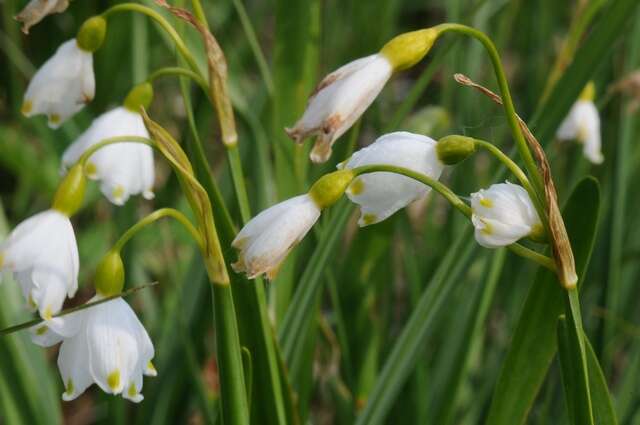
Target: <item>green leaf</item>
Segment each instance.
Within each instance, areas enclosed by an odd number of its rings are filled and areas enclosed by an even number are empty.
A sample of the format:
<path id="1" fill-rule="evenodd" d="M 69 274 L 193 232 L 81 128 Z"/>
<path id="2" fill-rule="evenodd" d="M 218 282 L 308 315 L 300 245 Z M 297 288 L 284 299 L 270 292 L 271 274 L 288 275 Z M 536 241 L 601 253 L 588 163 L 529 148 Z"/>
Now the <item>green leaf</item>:
<path id="1" fill-rule="evenodd" d="M 617 425 L 618 423 L 611 397 L 606 380 L 595 353 L 588 339 L 584 338 L 588 364 L 589 378 L 594 417 L 596 425 Z"/>
<path id="2" fill-rule="evenodd" d="M 489 412 L 488 425 L 510 425 L 524 423 L 527 415 L 544 380 L 557 348 L 556 331 L 557 318 L 564 310 L 565 291 L 560 287 L 554 274 L 545 270 L 540 270 L 529 292 L 512 339 L 511 345 L 498 380 Z M 600 199 L 598 182 L 591 178 L 586 178 L 576 187 L 569 200 L 563 214 L 576 261 L 576 270 L 582 282 L 588 264 L 595 238 Z"/>

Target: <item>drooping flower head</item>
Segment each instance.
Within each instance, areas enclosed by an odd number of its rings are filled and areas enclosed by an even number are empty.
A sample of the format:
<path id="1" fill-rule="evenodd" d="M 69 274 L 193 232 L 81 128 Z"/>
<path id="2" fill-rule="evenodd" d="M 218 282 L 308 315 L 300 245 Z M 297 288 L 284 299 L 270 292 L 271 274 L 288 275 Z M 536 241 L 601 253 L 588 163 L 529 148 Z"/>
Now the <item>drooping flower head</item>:
<path id="1" fill-rule="evenodd" d="M 117 205 L 123 205 L 131 195 L 142 194 L 145 199 L 153 199 L 154 167 L 153 152 L 151 147 L 145 144 L 130 142 L 123 142 L 104 146 L 91 155 L 87 162 L 86 171 L 89 177 L 101 181 L 101 191 L 111 202 Z M 65 151 L 62 158 L 63 166 L 68 167 L 72 166 L 87 149 L 105 139 L 120 136 L 134 136 L 149 138 L 149 134 L 139 113 L 126 107 L 118 107 L 97 117 L 88 129 L 77 138 Z"/>
<path id="2" fill-rule="evenodd" d="M 72 297 L 76 294 L 79 265 L 79 257 L 74 232 L 69 218 L 58 210 L 51 209 L 32 216 L 18 225 L 0 246 L 0 269 L 11 272 L 21 286 L 23 294 L 30 307 L 38 310 L 41 317 L 46 320 L 50 320 L 52 316 L 60 311 L 66 297 Z"/>
<path id="3" fill-rule="evenodd" d="M 31 0 L 15 18 L 18 21 L 23 23 L 22 30 L 25 34 L 28 34 L 30 28 L 41 21 L 45 17 L 50 14 L 56 13 L 60 13 L 66 10 L 69 4 L 69 0 Z"/>
<path id="4" fill-rule="evenodd" d="M 420 60 L 430 49 L 438 34 L 432 29 L 404 33 L 388 42 L 379 53 L 352 61 L 325 77 L 316 88 L 310 97 L 304 114 L 292 128 L 286 129 L 287 134 L 299 144 L 310 136 L 317 136 L 310 158 L 314 162 L 325 162 L 330 157 L 333 143 L 355 123 L 376 98 L 395 70 L 408 68 Z"/>
<path id="5" fill-rule="evenodd" d="M 405 176 L 388 172 L 375 172 L 357 176 L 345 192 L 350 200 L 359 205 L 361 214 L 358 222 L 360 226 L 366 226 L 382 221 L 412 202 L 425 196 L 430 191 L 429 187 L 420 182 Z M 337 167 L 347 169 L 353 169 L 361 166 L 374 164 L 399 166 L 413 170 L 437 180 L 441 175 L 444 165 L 438 158 L 436 150 L 437 142 L 426 136 L 405 132 L 394 132 L 379 137 L 374 143 L 356 152 L 346 161 Z"/>
<path id="6" fill-rule="evenodd" d="M 506 246 L 514 243 L 520 239 L 529 236 L 542 235 L 543 229 L 540 219 L 528 193 L 522 186 L 506 182 L 492 185 L 487 189 L 483 189 L 471 195 L 472 221 L 475 228 L 475 238 L 480 245 L 489 248 L 496 248 Z"/>
<path id="7" fill-rule="evenodd" d="M 236 272 L 245 272 L 250 279 L 265 273 L 269 279 L 274 279 L 280 266 L 290 251 L 300 242 L 319 218 L 322 210 L 334 204 L 343 194 L 353 178 L 353 173 L 347 170 L 330 173 L 320 178 L 310 189 L 308 193 L 291 198 L 277 204 L 263 211 L 248 222 L 241 230 L 232 243 L 233 247 L 239 250 L 238 261 L 232 265 Z"/>
<path id="8" fill-rule="evenodd" d="M 263 211 L 248 222 L 237 235 L 233 242 L 232 246 L 240 251 L 238 261 L 232 265 L 236 272 L 245 272 L 250 279 L 266 273 L 269 279 L 273 279 L 277 273 L 280 265 L 290 251 L 308 232 L 320 216 L 321 209 L 308 194 L 303 194 L 279 203 Z"/>
<path id="9" fill-rule="evenodd" d="M 578 101 L 574 103 L 569 113 L 560 126 L 557 131 L 556 136 L 559 140 L 576 140 L 583 145 L 583 153 L 592 163 L 597 164 L 602 163 L 604 159 L 601 149 L 601 141 L 600 118 L 597 108 L 593 101 L 595 92 L 594 83 L 589 83 L 585 88 Z"/>
<path id="10" fill-rule="evenodd" d="M 120 394 L 125 398 L 137 403 L 142 400 L 143 375 L 156 377 L 157 373 L 151 361 L 154 356 L 154 347 L 145 329 L 130 306 L 120 297 L 61 317 L 54 323 L 35 327 L 32 338 L 35 343 L 44 346 L 50 346 L 62 341 L 58 357 L 58 365 L 65 388 L 62 398 L 66 401 L 73 400 L 83 393 L 91 384 L 96 383 L 104 392 L 116 395 Z M 99 300 L 102 295 L 97 295 L 90 302 Z"/>
<path id="11" fill-rule="evenodd" d="M 31 80 L 25 94 L 22 106 L 22 113 L 28 117 L 41 114 L 48 116 L 48 125 L 52 128 L 57 128 L 66 120 L 77 113 L 89 102 L 93 99 L 95 92 L 95 80 L 93 68 L 93 52 L 101 46 L 106 32 L 106 21 L 100 17 L 95 17 L 87 20 L 83 25 L 78 33 L 78 37 L 67 41 L 61 45 L 55 53 L 36 73 Z"/>

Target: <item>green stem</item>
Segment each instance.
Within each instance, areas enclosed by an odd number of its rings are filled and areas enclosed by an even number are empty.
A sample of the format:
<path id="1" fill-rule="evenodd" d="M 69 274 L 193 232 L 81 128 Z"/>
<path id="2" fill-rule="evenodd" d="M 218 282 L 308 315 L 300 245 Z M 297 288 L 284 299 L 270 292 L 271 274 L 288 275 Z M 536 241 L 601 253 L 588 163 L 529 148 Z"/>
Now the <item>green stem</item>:
<path id="1" fill-rule="evenodd" d="M 88 159 L 97 151 L 108 145 L 119 143 L 137 143 L 144 144 L 149 146 L 154 147 L 154 142 L 150 139 L 144 137 L 136 136 L 130 136 L 126 135 L 124 136 L 119 136 L 107 138 L 102 140 L 86 149 L 79 158 L 77 162 L 84 167 Z"/>
<path id="2" fill-rule="evenodd" d="M 432 188 L 446 199 L 451 205 L 457 209 L 469 219 L 472 215 L 472 209 L 460 198 L 444 184 L 425 175 L 406 168 L 389 165 L 366 165 L 352 169 L 356 176 L 369 173 L 378 172 L 388 172 L 406 176 L 422 183 Z M 554 271 L 556 270 L 555 262 L 550 258 L 517 243 L 506 246 L 513 252 L 518 255 L 529 259 L 544 267 Z"/>
<path id="3" fill-rule="evenodd" d="M 178 67 L 166 67 L 160 68 L 155 71 L 148 76 L 147 81 L 151 83 L 157 79 L 162 77 L 169 76 L 187 77 L 194 81 L 199 86 L 208 97 L 209 89 L 208 84 L 205 80 L 201 75 L 195 72 L 185 68 L 177 66 Z"/>
<path id="4" fill-rule="evenodd" d="M 486 150 L 490 153 L 506 166 L 514 175 L 531 196 L 532 200 L 537 199 L 536 193 L 534 189 L 526 175 L 520 167 L 497 147 L 491 143 L 480 139 L 474 139 L 475 145 Z"/>
<path id="5" fill-rule="evenodd" d="M 528 173 L 532 178 L 534 187 L 541 198 L 544 199 L 544 186 L 536 164 L 519 125 L 503 66 L 496 48 L 494 44 L 489 37 L 482 32 L 471 27 L 464 25 L 452 23 L 440 24 L 435 28 L 442 32 L 450 31 L 460 33 L 477 39 L 485 48 L 490 57 L 501 94 L 506 115 L 519 152 L 522 158 Z"/>
<path id="6" fill-rule="evenodd" d="M 198 230 L 197 230 L 186 216 L 177 210 L 170 208 L 163 208 L 155 211 L 145 217 L 129 228 L 117 241 L 113 248 L 113 251 L 120 252 L 126 243 L 141 230 L 148 225 L 153 223 L 158 220 L 165 217 L 170 217 L 175 219 L 182 224 L 194 239 L 202 250 L 204 246 L 203 239 Z"/>
<path id="7" fill-rule="evenodd" d="M 184 41 L 169 22 L 160 14 L 156 11 L 149 7 L 134 3 L 122 3 L 111 7 L 102 13 L 102 17 L 106 19 L 114 14 L 127 11 L 136 12 L 146 15 L 158 23 L 166 32 L 174 42 L 178 51 L 186 61 L 189 66 L 193 71 L 202 76 L 202 75 L 195 59 L 187 47 Z"/>
<path id="8" fill-rule="evenodd" d="M 62 311 L 52 316 L 54 318 L 63 316 L 82 310 L 107 302 L 120 297 L 126 297 L 140 290 L 154 286 L 158 284 L 157 282 L 150 283 L 134 287 L 120 293 L 103 298 L 93 302 L 87 303 L 71 308 Z M 44 322 L 43 318 L 39 318 L 0 330 L 0 336 L 6 335 L 25 329 L 32 327 Z"/>
<path id="9" fill-rule="evenodd" d="M 251 217 L 249 202 L 245 184 L 245 180 L 240 158 L 238 146 L 237 144 L 229 146 L 225 145 L 235 191 L 243 223 L 246 223 Z"/>

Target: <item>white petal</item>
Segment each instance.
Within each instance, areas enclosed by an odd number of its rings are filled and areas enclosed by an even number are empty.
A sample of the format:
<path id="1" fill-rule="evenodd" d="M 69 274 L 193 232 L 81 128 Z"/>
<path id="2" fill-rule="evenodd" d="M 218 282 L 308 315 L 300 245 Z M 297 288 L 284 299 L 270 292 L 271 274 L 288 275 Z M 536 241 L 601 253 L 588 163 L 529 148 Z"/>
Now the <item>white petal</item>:
<path id="1" fill-rule="evenodd" d="M 424 196 L 431 188 L 408 177 L 392 173 L 382 172 L 376 172 L 359 176 L 351 185 L 346 194 L 352 201 L 360 206 L 361 215 L 359 222 L 361 227 L 382 221 L 400 209 L 412 202 Z M 444 166 L 438 159 L 435 149 L 436 143 L 433 139 L 425 136 L 404 132 L 395 132 L 380 137 L 372 144 L 354 153 L 343 167 L 352 169 L 364 165 L 383 164 L 403 167 L 426 175 L 437 180 L 440 176 Z"/>
<path id="2" fill-rule="evenodd" d="M 63 400 L 68 401 L 75 399 L 85 391 L 94 381 L 90 372 L 89 361 L 89 347 L 85 328 L 73 337 L 64 340 L 61 346 L 58 357 L 58 365 L 65 389 L 65 391 L 62 396 Z"/>
<path id="3" fill-rule="evenodd" d="M 14 272 L 16 280 L 21 284 L 25 297 L 33 307 L 37 306 L 45 319 L 59 312 L 65 297 L 74 295 L 77 289 L 77 281 L 79 265 L 77 246 L 72 226 L 68 218 L 56 210 L 49 210 L 35 215 L 21 223 L 0 246 L 0 256 L 2 260 L 2 268 Z"/>
<path id="4" fill-rule="evenodd" d="M 39 346 L 48 347 L 54 345 L 63 340 L 74 336 L 81 330 L 83 317 L 83 310 L 77 312 L 54 318 L 45 322 L 30 329 L 32 342 Z"/>
<path id="5" fill-rule="evenodd" d="M 235 271 L 245 271 L 252 278 L 264 273 L 270 278 L 274 276 L 280 264 L 285 258 L 291 249 L 304 237 L 320 216 L 320 210 L 307 193 L 284 201 L 264 211 L 249 222 L 241 231 L 233 242 L 233 246 L 240 249 L 239 260 L 234 266 Z"/>
<path id="6" fill-rule="evenodd" d="M 155 177 L 154 168 L 153 151 L 151 147 L 140 143 L 124 142 L 106 146 L 100 149 L 89 158 L 88 162 L 94 170 L 92 177 L 101 181 L 101 191 L 113 204 L 120 205 L 125 203 L 130 195 L 142 194 L 147 198 L 151 198 L 153 194 L 152 189 Z M 76 139 L 63 155 L 63 164 L 68 168 L 75 164 L 82 154 L 90 147 L 105 139 L 114 137 L 125 136 L 149 137 L 140 114 L 130 111 L 123 107 L 118 107 L 98 117 L 87 130 Z"/>
<path id="7" fill-rule="evenodd" d="M 593 163 L 598 164 L 602 163 L 604 159 L 601 150 L 601 141 L 600 118 L 597 108 L 592 101 L 578 100 L 572 107 L 568 115 L 560 126 L 556 134 L 559 140 L 576 140 L 584 145 L 584 155 Z"/>
<path id="8" fill-rule="evenodd" d="M 126 390 L 125 386 L 135 379 L 141 355 L 141 348 L 138 343 L 136 326 L 139 322 L 135 314 L 123 299 L 115 299 L 91 308 L 91 314 L 87 321 L 87 336 L 89 351 L 89 362 L 91 375 L 96 383 L 107 393 L 119 394 Z"/>
<path id="9" fill-rule="evenodd" d="M 478 192 L 471 194 L 472 221 L 476 229 L 475 236 L 480 245 L 490 248 L 494 248 L 509 245 L 530 234 L 538 227 L 542 226 L 536 210 L 527 192 L 523 187 L 507 182 L 493 185 L 487 189 L 482 189 Z"/>
<path id="10" fill-rule="evenodd" d="M 392 66 L 386 58 L 378 53 L 351 62 L 325 77 L 309 100 L 307 107 L 303 115 L 293 128 L 287 130 L 288 134 L 298 142 L 311 135 L 319 135 L 311 154 L 311 159 L 315 162 L 323 162 L 327 160 L 331 152 L 331 145 L 352 126 L 376 98 L 392 74 Z"/>
<path id="11" fill-rule="evenodd" d="M 23 112 L 27 117 L 39 114 L 46 114 L 49 118 L 49 127 L 56 128 L 67 119 L 82 109 L 86 103 L 93 99 L 95 92 L 95 83 L 93 71 L 93 59 L 92 54 L 79 48 L 74 38 L 62 44 L 51 58 L 39 69 L 30 82 L 24 97 Z"/>

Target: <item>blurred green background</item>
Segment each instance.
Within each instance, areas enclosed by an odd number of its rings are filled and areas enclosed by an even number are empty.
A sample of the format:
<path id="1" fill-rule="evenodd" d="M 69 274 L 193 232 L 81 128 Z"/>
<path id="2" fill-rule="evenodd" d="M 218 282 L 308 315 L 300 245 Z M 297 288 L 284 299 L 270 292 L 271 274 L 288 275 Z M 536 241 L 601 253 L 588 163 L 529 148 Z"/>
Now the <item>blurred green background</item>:
<path id="1" fill-rule="evenodd" d="M 350 60 L 375 52 L 395 34 L 446 22 L 460 22 L 483 30 L 494 40 L 503 59 L 518 112 L 538 136 L 550 159 L 561 204 L 584 176 L 593 175 L 600 182 L 602 194 L 596 242 L 581 294 L 585 327 L 610 387 L 619 424 L 640 424 L 640 332 L 637 302 L 640 292 L 640 197 L 634 193 L 640 178 L 639 114 L 630 107 L 640 90 L 610 90 L 640 66 L 640 15 L 632 1 L 608 0 L 474 0 L 273 0 L 204 0 L 205 14 L 228 59 L 231 92 L 239 129 L 241 153 L 253 214 L 291 195 L 303 192 L 315 178 L 332 169 L 356 147 L 367 145 L 384 132 L 406 130 L 430 135 L 463 134 L 490 140 L 507 152 L 514 146 L 502 110 L 479 93 L 456 84 L 452 75 L 458 71 L 495 90 L 496 86 L 488 57 L 476 41 L 446 34 L 420 64 L 395 76 L 356 126 L 337 143 L 330 162 L 318 167 L 296 153 L 282 128 L 292 125 L 304 109 L 307 96 L 322 76 Z M 390 395 L 390 409 L 378 419 L 387 424 L 485 424 L 497 380 L 527 293 L 535 275 L 535 267 L 518 257 L 477 247 L 467 222 L 438 197 L 431 196 L 378 225 L 358 230 L 354 210 L 340 203 L 288 258 L 277 280 L 268 284 L 269 310 L 284 350 L 300 423 L 352 424 L 374 394 Z M 142 319 L 156 347 L 157 378 L 144 380 L 144 401 L 138 405 L 101 393 L 95 386 L 71 403 L 59 400 L 63 389 L 55 364 L 57 349 L 44 350 L 31 344 L 26 332 L 0 337 L 0 424 L 195 424 L 216 422 L 218 392 L 210 296 L 198 252 L 178 224 L 166 221 L 138 236 L 125 251 L 128 288 L 157 280 L 161 285 L 137 293 L 128 300 Z M 24 5 L 24 1 L 6 0 L 0 3 L 0 193 L 3 234 L 25 218 L 48 207 L 57 184 L 61 153 L 99 114 L 119 104 L 133 84 L 142 81 L 155 69 L 176 64 L 174 48 L 158 27 L 142 15 L 120 14 L 110 19 L 105 45 L 95 54 L 96 94 L 94 102 L 56 131 L 47 128 L 44 118 L 26 119 L 18 113 L 29 77 L 66 40 L 74 36 L 83 20 L 118 2 L 112 1 L 73 1 L 65 13 L 48 17 L 24 36 L 13 17 Z M 168 206 L 189 210 L 168 165 L 157 159 L 156 199 L 150 202 L 134 197 L 121 209 L 108 204 L 93 184 L 85 207 L 74 221 L 81 257 L 80 292 L 68 305 L 76 305 L 92 296 L 91 280 L 98 260 L 126 228 L 154 208 Z M 555 129 L 588 79 L 595 81 L 602 122 L 604 164 L 592 167 L 577 144 L 554 141 Z M 428 306 L 429 320 L 418 320 L 417 354 L 406 364 L 409 374 L 397 390 L 380 387 L 380 374 L 423 293 L 438 281 L 446 281 L 442 303 Z M 189 88 L 194 123 L 236 224 L 241 224 L 211 104 L 196 87 Z M 183 142 L 193 137 L 178 80 L 168 78 L 157 81 L 150 115 Z M 532 424 L 569 424 L 557 362 L 555 358 L 526 421 Z M 443 180 L 461 197 L 494 183 L 498 163 L 481 152 L 443 175 Z M 0 284 L 0 327 L 28 319 L 16 283 Z M 310 282 L 315 285 L 302 333 L 291 336 L 281 330 L 286 316 L 300 307 L 296 292 Z M 167 15 L 185 37 L 203 65 L 204 61 L 199 34 Z M 555 86 L 549 80 L 563 46 L 574 39 L 576 47 L 559 69 L 564 78 Z M 316 263 L 319 249 L 325 249 L 324 262 Z M 270 419 L 253 416 L 254 423 L 270 423 Z M 585 214 L 598 206 L 584 204 Z"/>

